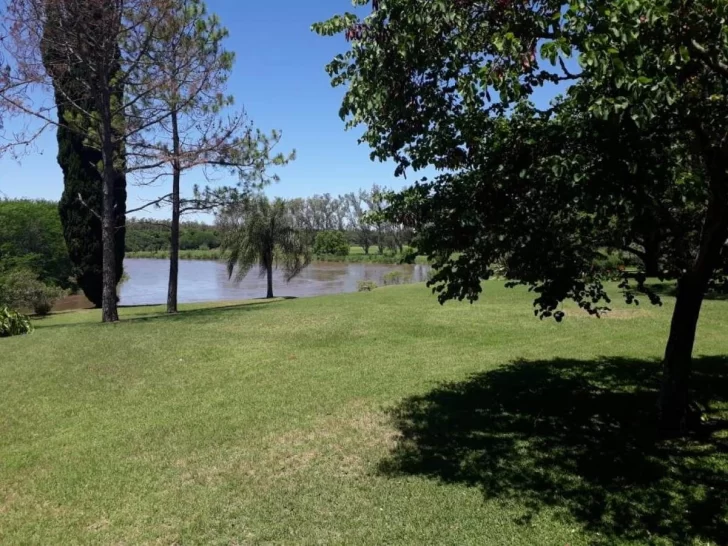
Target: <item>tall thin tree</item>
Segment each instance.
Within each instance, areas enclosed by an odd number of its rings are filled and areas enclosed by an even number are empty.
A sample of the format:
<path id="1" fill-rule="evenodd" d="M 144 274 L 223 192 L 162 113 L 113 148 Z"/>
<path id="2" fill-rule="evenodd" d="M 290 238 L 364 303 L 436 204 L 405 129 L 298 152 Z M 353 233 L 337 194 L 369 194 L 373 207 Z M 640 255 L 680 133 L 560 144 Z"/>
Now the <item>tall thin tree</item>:
<path id="1" fill-rule="evenodd" d="M 283 165 L 293 157 L 273 153 L 273 149 L 280 139 L 280 133 L 274 131 L 269 136 L 255 130 L 243 111 L 225 114 L 234 104 L 233 96 L 225 95 L 226 85 L 234 62 L 234 53 L 225 50 L 223 43 L 228 34 L 217 16 L 208 14 L 205 4 L 200 0 L 175 0 L 169 16 L 161 22 L 157 31 L 161 39 L 151 45 L 150 57 L 165 83 L 147 95 L 130 110 L 133 117 L 138 109 L 145 111 L 151 108 L 169 113 L 165 121 L 137 134 L 130 142 L 130 161 L 162 166 L 159 172 L 148 172 L 142 182 L 157 181 L 162 177 L 171 177 L 171 192 L 149 203 L 171 205 L 171 244 L 167 307 L 169 313 L 177 313 L 180 218 L 188 210 L 209 210 L 238 195 L 278 179 L 276 175 L 267 174 L 270 167 Z M 208 169 L 230 169 L 239 178 L 239 187 L 196 190 L 194 197 L 183 199 L 181 195 L 181 180 L 184 173 L 196 169 L 209 181 Z"/>

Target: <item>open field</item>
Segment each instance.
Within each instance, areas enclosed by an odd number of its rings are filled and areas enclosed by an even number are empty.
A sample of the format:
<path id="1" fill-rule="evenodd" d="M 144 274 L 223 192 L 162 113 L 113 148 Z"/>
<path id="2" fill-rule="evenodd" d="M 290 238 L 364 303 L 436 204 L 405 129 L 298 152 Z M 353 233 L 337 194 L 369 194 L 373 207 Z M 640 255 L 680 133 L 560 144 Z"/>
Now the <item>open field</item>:
<path id="1" fill-rule="evenodd" d="M 665 343 L 672 301 L 661 307 L 616 305 L 613 315 L 599 320 L 573 311 L 562 324 L 534 319 L 527 291 L 506 289 L 494 280 L 486 284 L 483 300 L 475 305 L 452 303 L 441 307 L 422 284 L 383 288 L 371 292 L 304 299 L 185 305 L 178 316 L 163 316 L 163 307 L 124 308 L 118 325 L 101 325 L 98 310 L 62 313 L 37 322 L 34 335 L 0 340 L 0 544 L 464 544 L 491 545 L 724 544 L 728 533 L 728 302 L 706 300 L 696 346 L 696 395 L 712 425 L 703 437 L 661 443 L 654 438 L 654 404 L 659 359 Z"/>

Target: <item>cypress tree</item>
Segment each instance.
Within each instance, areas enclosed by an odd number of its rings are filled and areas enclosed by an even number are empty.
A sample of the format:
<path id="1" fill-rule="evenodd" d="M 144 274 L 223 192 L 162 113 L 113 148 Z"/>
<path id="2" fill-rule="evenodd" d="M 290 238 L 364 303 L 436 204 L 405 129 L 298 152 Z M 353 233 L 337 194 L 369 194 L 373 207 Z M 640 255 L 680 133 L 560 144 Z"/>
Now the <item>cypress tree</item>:
<path id="1" fill-rule="evenodd" d="M 70 88 L 71 78 L 57 78 L 54 82 L 59 125 L 57 130 L 58 152 L 57 159 L 64 175 L 64 190 L 58 205 L 65 240 L 78 284 L 88 299 L 97 307 L 102 307 L 102 266 L 103 262 L 102 227 L 99 215 L 103 208 L 103 196 L 102 177 L 98 167 L 103 162 L 100 150 L 90 146 L 86 137 L 78 128 L 84 124 L 64 96 L 78 97 L 78 91 Z M 115 243 L 116 265 L 116 283 L 122 278 L 125 246 L 126 178 L 124 173 L 125 165 L 123 144 L 117 154 L 121 159 L 115 183 L 115 218 L 116 230 Z M 46 49 L 43 56 L 46 64 L 53 63 L 53 50 Z M 119 97 L 123 94 L 123 90 L 118 90 Z M 92 106 L 90 98 L 88 104 Z"/>
<path id="2" fill-rule="evenodd" d="M 64 190 L 59 203 L 59 211 L 66 243 L 78 284 L 86 296 L 96 307 L 100 307 L 102 302 L 102 250 L 101 221 L 97 214 L 102 208 L 102 180 L 97 166 L 101 161 L 101 152 L 84 145 L 84 137 L 62 123 L 58 128 L 57 135 L 59 149 L 57 158 L 64 175 Z M 118 284 L 123 272 L 123 261 L 125 250 L 126 179 L 123 173 L 119 173 L 115 184 L 116 222 L 117 229 L 115 240 L 116 262 L 116 278 Z M 62 104 L 62 100 L 57 100 L 59 121 L 64 121 L 68 108 Z"/>

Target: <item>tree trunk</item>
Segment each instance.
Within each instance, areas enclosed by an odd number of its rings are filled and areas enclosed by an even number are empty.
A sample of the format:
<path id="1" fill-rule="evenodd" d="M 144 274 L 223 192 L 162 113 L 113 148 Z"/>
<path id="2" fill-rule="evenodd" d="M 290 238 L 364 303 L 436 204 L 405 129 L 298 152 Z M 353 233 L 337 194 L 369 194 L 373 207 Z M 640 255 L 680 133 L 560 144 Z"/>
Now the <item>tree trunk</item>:
<path id="1" fill-rule="evenodd" d="M 689 383 L 692 366 L 692 354 L 700 310 L 704 296 L 705 286 L 693 274 L 688 274 L 678 283 L 678 293 L 672 319 L 671 326 L 663 363 L 663 378 L 659 405 L 661 426 L 662 431 L 671 435 L 684 433 L 689 428 Z"/>
<path id="2" fill-rule="evenodd" d="M 660 274 L 659 257 L 660 259 L 660 240 L 656 237 L 651 237 L 646 239 L 643 246 L 644 246 L 645 251 L 642 257 L 646 276 L 649 277 L 658 277 Z"/>
<path id="3" fill-rule="evenodd" d="M 660 426 L 663 432 L 670 435 L 681 434 L 694 424 L 689 413 L 689 386 L 692 364 L 692 354 L 698 321 L 703 300 L 710 280 L 720 260 L 721 251 L 728 236 L 728 203 L 715 193 L 711 197 L 701 238 L 700 249 L 692 270 L 683 276 L 678 285 L 678 292 L 663 364 L 663 379 L 659 404 L 660 416 Z"/>
<path id="4" fill-rule="evenodd" d="M 173 111 L 171 117 L 173 148 L 173 177 L 172 200 L 172 215 L 170 245 L 170 262 L 167 303 L 167 313 L 174 314 L 178 312 L 178 279 L 179 257 L 180 221 L 180 189 L 181 167 L 179 158 L 180 156 L 180 143 L 177 112 Z"/>
<path id="5" fill-rule="evenodd" d="M 267 271 L 267 294 L 266 298 L 270 299 L 274 297 L 273 290 L 273 261 L 271 256 L 267 261 L 266 267 Z"/>
<path id="6" fill-rule="evenodd" d="M 115 218 L 115 187 L 116 172 L 114 168 L 114 154 L 113 133 L 110 102 L 110 94 L 101 100 L 101 127 L 103 176 L 102 240 L 102 322 L 118 322 L 117 296 L 116 289 Z"/>

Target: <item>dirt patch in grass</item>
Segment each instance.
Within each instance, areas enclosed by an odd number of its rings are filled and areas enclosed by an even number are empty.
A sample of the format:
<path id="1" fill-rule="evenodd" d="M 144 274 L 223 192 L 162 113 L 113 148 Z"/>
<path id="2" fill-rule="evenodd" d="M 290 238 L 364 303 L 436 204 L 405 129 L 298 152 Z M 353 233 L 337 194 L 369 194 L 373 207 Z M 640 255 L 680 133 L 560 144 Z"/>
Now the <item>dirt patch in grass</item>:
<path id="1" fill-rule="evenodd" d="M 378 455 L 384 454 L 394 446 L 396 441 L 396 432 L 388 421 L 385 415 L 362 402 L 357 401 L 343 408 L 341 412 L 318 419 L 310 428 L 292 430 L 271 438 L 265 453 L 268 462 L 262 466 L 270 469 L 272 477 L 276 479 L 284 478 L 315 468 L 330 475 L 342 477 L 362 476 L 368 472 L 370 460 L 375 461 Z"/>

